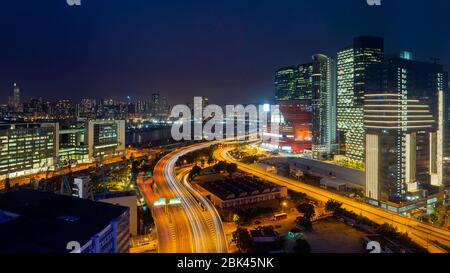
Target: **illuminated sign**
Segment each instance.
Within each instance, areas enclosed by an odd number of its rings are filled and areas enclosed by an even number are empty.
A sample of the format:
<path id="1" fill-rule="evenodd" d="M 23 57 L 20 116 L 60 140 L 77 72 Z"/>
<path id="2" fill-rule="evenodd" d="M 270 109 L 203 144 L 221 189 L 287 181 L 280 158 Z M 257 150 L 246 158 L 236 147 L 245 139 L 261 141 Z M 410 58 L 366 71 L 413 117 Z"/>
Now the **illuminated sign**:
<path id="1" fill-rule="evenodd" d="M 181 204 L 181 200 L 178 198 L 172 198 L 171 200 L 170 198 L 169 205 L 176 205 Z"/>
<path id="2" fill-rule="evenodd" d="M 164 198 L 160 198 L 160 199 L 154 202 L 154 207 L 157 207 L 166 205 L 166 199 Z"/>

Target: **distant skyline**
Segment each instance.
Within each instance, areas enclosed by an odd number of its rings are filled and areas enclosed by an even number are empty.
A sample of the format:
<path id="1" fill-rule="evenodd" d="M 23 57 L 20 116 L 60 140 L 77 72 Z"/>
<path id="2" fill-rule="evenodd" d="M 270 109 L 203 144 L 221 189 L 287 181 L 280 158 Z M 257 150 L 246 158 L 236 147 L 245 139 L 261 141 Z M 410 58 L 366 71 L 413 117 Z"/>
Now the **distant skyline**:
<path id="1" fill-rule="evenodd" d="M 353 38 L 362 35 L 379 36 L 385 38 L 386 54 L 403 50 L 413 51 L 416 59 L 438 58 L 448 71 L 450 66 L 450 36 L 446 28 L 450 2 L 414 0 L 382 1 L 382 6 L 368 6 L 365 0 L 307 0 L 213 0 L 82 0 L 82 5 L 78 7 L 67 6 L 66 0 L 38 1 L 27 0 L 4 0 L 0 12 L 0 103 L 6 103 L 13 92 L 13 82 L 19 83 L 22 98 L 41 97 L 54 100 L 108 97 L 125 100 L 126 96 L 148 98 L 156 91 L 167 98 L 171 104 L 191 102 L 194 95 L 208 97 L 212 103 L 264 102 L 272 99 L 274 95 L 273 73 L 280 67 L 308 62 L 313 54 L 323 53 L 334 57 L 338 49 L 351 44 Z"/>

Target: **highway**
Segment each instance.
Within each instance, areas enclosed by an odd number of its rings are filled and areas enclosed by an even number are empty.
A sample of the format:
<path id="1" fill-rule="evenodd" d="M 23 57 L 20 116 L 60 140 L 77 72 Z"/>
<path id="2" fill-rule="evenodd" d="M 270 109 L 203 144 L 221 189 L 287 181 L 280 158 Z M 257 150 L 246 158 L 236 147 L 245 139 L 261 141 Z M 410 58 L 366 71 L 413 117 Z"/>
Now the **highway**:
<path id="1" fill-rule="evenodd" d="M 426 248 L 432 253 L 445 253 L 447 252 L 432 241 L 436 241 L 443 245 L 450 247 L 450 231 L 425 224 L 417 220 L 413 219 L 389 212 L 385 210 L 330 192 L 326 190 L 303 183 L 296 180 L 269 173 L 261 170 L 249 165 L 241 163 L 232 158 L 228 153 L 232 148 L 222 148 L 215 151 L 214 157 L 219 160 L 236 163 L 240 170 L 261 178 L 272 183 L 287 187 L 292 190 L 304 193 L 316 200 L 324 202 L 333 199 L 342 203 L 344 208 L 366 217 L 379 224 L 388 223 L 392 225 L 402 232 L 407 232 L 410 237 L 417 243 Z"/>
<path id="2" fill-rule="evenodd" d="M 158 237 L 158 253 L 226 253 L 228 248 L 225 234 L 221 220 L 215 208 L 210 203 L 193 189 L 187 181 L 187 176 L 189 169 L 182 169 L 177 175 L 175 172 L 175 164 L 179 157 L 196 150 L 204 148 L 214 144 L 214 142 L 209 142 L 190 146 L 185 148 L 173 151 L 160 160 L 155 167 L 153 178 L 155 182 L 153 188 L 141 178 L 138 182 L 147 202 L 152 209 L 152 213 L 157 231 Z M 152 206 L 153 203 L 161 198 L 166 198 L 167 202 L 173 198 L 178 198 L 182 201 L 180 205 Z"/>

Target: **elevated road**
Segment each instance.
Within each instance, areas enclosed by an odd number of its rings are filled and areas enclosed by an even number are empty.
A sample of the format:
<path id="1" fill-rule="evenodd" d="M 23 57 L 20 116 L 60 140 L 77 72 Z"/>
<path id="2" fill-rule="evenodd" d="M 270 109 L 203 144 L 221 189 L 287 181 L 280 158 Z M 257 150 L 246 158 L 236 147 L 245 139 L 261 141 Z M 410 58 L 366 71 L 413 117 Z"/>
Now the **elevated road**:
<path id="1" fill-rule="evenodd" d="M 154 188 L 152 189 L 150 184 L 146 183 L 140 179 L 138 183 L 148 204 L 152 205 L 156 199 L 165 198 L 168 203 L 170 199 L 177 198 L 181 200 L 181 205 L 171 205 L 152 207 L 152 213 L 157 230 L 158 238 L 158 252 L 163 253 L 227 253 L 227 244 L 225 234 L 220 217 L 214 207 L 204 198 L 192 188 L 187 180 L 187 175 L 189 170 L 185 169 L 180 171 L 177 176 L 175 173 L 175 164 L 179 157 L 191 152 L 208 147 L 215 142 L 209 142 L 190 146 L 185 148 L 173 151 L 160 160 L 155 167 L 154 172 Z"/>
<path id="2" fill-rule="evenodd" d="M 450 231 L 425 224 L 417 220 L 402 216 L 352 199 L 330 192 L 326 190 L 303 183 L 296 180 L 269 173 L 261 170 L 249 165 L 241 163 L 232 158 L 228 153 L 232 148 L 223 148 L 217 150 L 213 156 L 218 160 L 236 163 L 240 170 L 278 185 L 285 186 L 294 191 L 305 193 L 312 198 L 324 202 L 333 199 L 342 203 L 344 208 L 366 217 L 379 224 L 388 223 L 392 225 L 402 232 L 407 232 L 410 237 L 417 243 L 426 248 L 433 253 L 445 253 L 446 251 L 433 242 L 435 241 L 450 248 Z"/>

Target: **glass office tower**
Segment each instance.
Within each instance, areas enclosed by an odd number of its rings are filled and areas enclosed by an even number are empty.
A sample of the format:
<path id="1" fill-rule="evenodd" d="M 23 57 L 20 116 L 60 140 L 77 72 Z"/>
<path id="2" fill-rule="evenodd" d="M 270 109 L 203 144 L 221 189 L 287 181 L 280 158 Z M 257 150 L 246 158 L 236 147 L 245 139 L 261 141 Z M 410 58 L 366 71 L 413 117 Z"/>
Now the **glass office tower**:
<path id="1" fill-rule="evenodd" d="M 394 202 L 398 204 L 424 198 L 428 192 L 422 187 L 423 177 L 419 176 L 421 163 L 419 158 L 424 155 L 424 150 L 437 151 L 437 138 L 438 132 L 437 119 L 433 114 L 433 110 L 427 103 L 417 99 L 411 99 L 403 92 L 382 92 L 382 93 L 365 94 L 364 108 L 366 137 L 366 196 L 373 200 Z M 432 179 L 438 175 L 437 169 L 439 153 L 428 154 L 428 179 Z M 427 140 L 427 148 L 423 144 L 423 140 Z"/>
<path id="2" fill-rule="evenodd" d="M 366 88 L 365 87 L 366 71 L 367 67 L 373 64 L 382 63 L 384 56 L 384 43 L 383 38 L 362 36 L 355 38 L 352 46 L 344 48 L 338 51 L 337 58 L 337 124 L 341 149 L 341 153 L 345 154 L 348 158 L 360 162 L 364 162 L 365 156 L 365 150 L 363 106 L 364 96 Z"/>
<path id="3" fill-rule="evenodd" d="M 367 93 L 385 93 L 387 92 L 402 95 L 402 99 L 419 100 L 425 105 L 429 107 L 431 114 L 435 119 L 435 126 L 436 132 L 431 140 L 422 130 L 417 133 L 417 156 L 416 160 L 417 176 L 419 187 L 432 193 L 439 190 L 435 188 L 443 185 L 445 173 L 444 172 L 445 138 L 447 125 L 444 100 L 448 90 L 448 73 L 443 70 L 443 66 L 435 63 L 413 60 L 413 53 L 405 52 L 399 54 L 393 55 L 382 64 L 372 65 L 366 71 L 366 85 Z M 432 151 L 430 148 L 430 144 L 434 144 Z M 434 164 L 432 169 L 430 171 L 430 164 Z"/>
<path id="4" fill-rule="evenodd" d="M 313 158 L 322 159 L 329 157 L 335 152 L 336 145 L 336 69 L 335 60 L 326 56 L 321 54 L 313 55 L 313 68 L 312 101 L 312 146 Z"/>
<path id="5" fill-rule="evenodd" d="M 275 98 L 278 100 L 301 100 L 310 101 L 312 94 L 312 63 L 307 63 L 296 66 L 290 66 L 282 68 L 276 71 L 275 76 Z"/>

